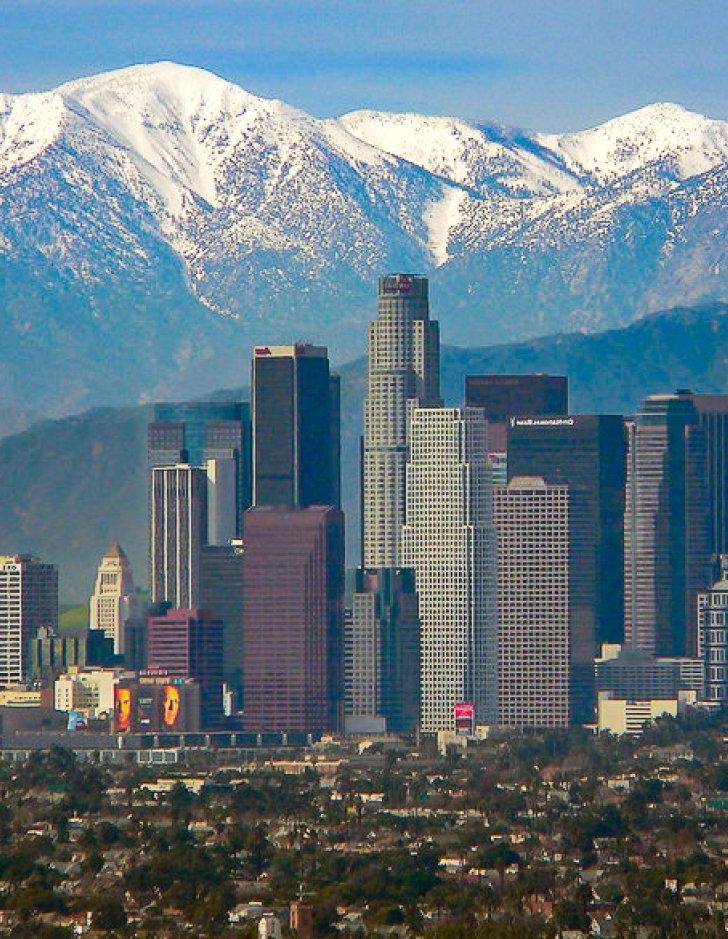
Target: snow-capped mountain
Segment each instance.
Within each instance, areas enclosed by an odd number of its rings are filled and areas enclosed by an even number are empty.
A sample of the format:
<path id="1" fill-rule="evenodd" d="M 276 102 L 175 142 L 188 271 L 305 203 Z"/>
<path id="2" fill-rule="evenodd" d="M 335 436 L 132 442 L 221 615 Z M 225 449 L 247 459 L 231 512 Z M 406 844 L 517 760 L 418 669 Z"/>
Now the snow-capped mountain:
<path id="1" fill-rule="evenodd" d="M 200 69 L 160 62 L 83 79 L 41 94 L 0 95 L 0 311 L 4 316 L 0 388 L 6 403 L 58 414 L 93 401 L 112 403 L 151 396 L 186 394 L 244 380 L 249 343 L 305 338 L 328 342 L 339 358 L 362 350 L 365 322 L 373 313 L 376 276 L 391 269 L 428 273 L 443 335 L 450 343 L 475 344 L 577 328 L 592 329 L 621 324 L 653 309 L 728 294 L 726 251 L 728 125 L 668 104 L 653 105 L 578 134 L 545 135 L 492 124 L 474 125 L 457 119 L 362 111 L 331 120 L 316 119 L 281 102 L 265 100 Z"/>

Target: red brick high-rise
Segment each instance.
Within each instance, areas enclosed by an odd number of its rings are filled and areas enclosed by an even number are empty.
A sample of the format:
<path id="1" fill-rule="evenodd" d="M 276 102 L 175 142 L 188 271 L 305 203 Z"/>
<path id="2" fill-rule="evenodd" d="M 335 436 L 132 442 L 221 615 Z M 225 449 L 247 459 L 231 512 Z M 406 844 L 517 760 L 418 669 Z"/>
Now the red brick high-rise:
<path id="1" fill-rule="evenodd" d="M 342 692 L 342 610 L 344 571 L 344 528 L 342 511 L 332 506 L 313 506 L 295 509 L 273 506 L 257 506 L 244 514 L 244 681 L 245 695 L 244 718 L 246 729 L 257 731 L 297 731 L 313 733 L 337 729 L 340 719 Z"/>

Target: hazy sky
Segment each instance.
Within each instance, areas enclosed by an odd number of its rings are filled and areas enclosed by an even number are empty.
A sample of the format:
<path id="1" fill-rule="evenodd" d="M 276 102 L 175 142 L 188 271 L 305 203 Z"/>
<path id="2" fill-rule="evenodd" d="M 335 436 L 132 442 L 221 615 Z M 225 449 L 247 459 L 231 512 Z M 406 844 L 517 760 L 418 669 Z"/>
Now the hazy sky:
<path id="1" fill-rule="evenodd" d="M 481 0 L 366 0 L 237 0 L 0 0 L 0 89 L 11 92 L 44 89 L 72 78 L 134 63 L 168 59 L 207 68 L 260 95 L 279 97 L 318 116 L 330 116 L 361 107 L 459 115 L 471 119 L 496 119 L 541 130 L 575 130 L 651 102 L 671 100 L 714 117 L 728 118 L 728 0 L 514 0 L 510 3 Z"/>

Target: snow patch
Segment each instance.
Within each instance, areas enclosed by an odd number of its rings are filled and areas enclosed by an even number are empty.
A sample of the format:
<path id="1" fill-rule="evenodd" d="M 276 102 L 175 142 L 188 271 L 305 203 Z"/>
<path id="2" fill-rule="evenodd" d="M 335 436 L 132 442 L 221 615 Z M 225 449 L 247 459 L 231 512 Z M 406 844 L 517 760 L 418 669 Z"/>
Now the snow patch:
<path id="1" fill-rule="evenodd" d="M 441 199 L 431 201 L 424 207 L 423 218 L 428 231 L 428 247 L 436 267 L 444 265 L 450 258 L 449 250 L 450 233 L 459 220 L 462 205 L 468 198 L 466 193 L 461 189 L 449 186 L 443 186 Z"/>

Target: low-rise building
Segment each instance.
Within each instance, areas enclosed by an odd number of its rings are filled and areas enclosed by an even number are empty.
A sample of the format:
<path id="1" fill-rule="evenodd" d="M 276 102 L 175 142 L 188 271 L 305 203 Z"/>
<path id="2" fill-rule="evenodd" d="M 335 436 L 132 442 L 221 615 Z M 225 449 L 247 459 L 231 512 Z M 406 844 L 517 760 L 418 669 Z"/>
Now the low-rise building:
<path id="1" fill-rule="evenodd" d="M 114 668 L 91 668 L 85 669 L 74 667 L 57 679 L 54 686 L 55 709 L 64 712 L 75 711 L 90 717 L 113 713 L 115 700 L 115 688 L 123 674 L 122 670 Z"/>

